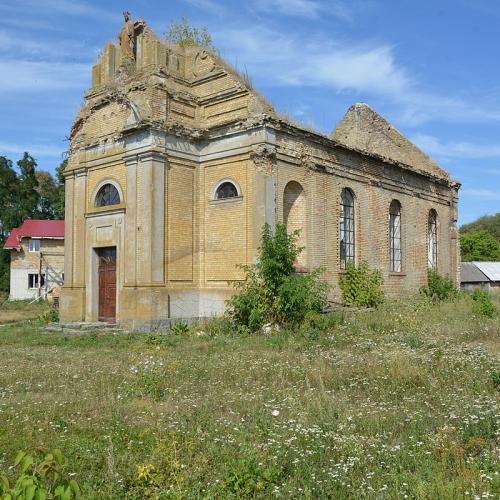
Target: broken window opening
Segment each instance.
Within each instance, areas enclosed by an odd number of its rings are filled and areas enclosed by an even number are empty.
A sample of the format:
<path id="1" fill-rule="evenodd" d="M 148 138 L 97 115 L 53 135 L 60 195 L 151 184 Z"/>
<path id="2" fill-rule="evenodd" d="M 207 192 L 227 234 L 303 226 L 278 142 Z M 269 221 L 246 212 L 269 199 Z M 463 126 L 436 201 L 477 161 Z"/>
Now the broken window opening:
<path id="1" fill-rule="evenodd" d="M 28 273 L 28 288 L 33 289 L 37 289 L 38 287 L 39 278 L 39 274 L 32 273 Z M 43 287 L 45 284 L 45 274 L 41 274 L 41 278 L 40 287 Z"/>

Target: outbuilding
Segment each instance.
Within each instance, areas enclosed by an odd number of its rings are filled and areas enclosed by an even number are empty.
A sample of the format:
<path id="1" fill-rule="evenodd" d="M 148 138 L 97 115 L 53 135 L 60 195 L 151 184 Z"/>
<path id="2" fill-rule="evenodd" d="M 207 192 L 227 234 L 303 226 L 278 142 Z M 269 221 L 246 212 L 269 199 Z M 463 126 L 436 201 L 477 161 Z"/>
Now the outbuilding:
<path id="1" fill-rule="evenodd" d="M 10 300 L 19 300 L 40 298 L 46 298 L 54 289 L 62 287 L 64 279 L 64 220 L 46 220 L 26 219 L 19 228 L 13 228 L 4 245 L 4 250 L 10 250 L 11 257 L 10 270 Z"/>

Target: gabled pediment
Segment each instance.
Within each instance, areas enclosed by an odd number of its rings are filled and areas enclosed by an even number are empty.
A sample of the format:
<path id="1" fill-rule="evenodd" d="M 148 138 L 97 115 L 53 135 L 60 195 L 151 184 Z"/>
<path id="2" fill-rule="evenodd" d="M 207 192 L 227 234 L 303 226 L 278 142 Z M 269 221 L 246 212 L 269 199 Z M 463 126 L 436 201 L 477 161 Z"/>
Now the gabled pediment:
<path id="1" fill-rule="evenodd" d="M 331 135 L 332 139 L 341 144 L 368 154 L 373 154 L 396 162 L 405 164 L 417 170 L 443 178 L 448 178 L 448 174 L 432 159 L 409 140 L 386 120 L 366 104 L 362 103 L 356 103 L 350 107 Z"/>

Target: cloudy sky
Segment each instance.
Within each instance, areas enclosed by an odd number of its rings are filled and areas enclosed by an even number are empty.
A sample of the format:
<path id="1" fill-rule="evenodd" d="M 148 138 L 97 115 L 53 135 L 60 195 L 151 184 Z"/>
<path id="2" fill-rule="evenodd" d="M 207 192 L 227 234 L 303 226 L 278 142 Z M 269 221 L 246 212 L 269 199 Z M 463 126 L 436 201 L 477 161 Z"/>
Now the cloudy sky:
<path id="1" fill-rule="evenodd" d="M 68 148 L 67 134 L 90 83 L 91 67 L 106 42 L 115 40 L 122 23 L 122 10 L 130 10 L 133 18 L 142 17 L 162 36 L 169 24 L 185 14 L 193 24 L 207 26 L 222 56 L 250 76 L 254 84 L 279 110 L 329 135 L 352 102 L 366 102 L 435 159 L 462 183 L 460 223 L 468 222 L 481 215 L 500 211 L 500 23 L 500 2 L 494 0 L 224 0 L 0 0 L 0 153 L 16 161 L 25 149 L 35 156 L 41 168 L 53 171 Z"/>

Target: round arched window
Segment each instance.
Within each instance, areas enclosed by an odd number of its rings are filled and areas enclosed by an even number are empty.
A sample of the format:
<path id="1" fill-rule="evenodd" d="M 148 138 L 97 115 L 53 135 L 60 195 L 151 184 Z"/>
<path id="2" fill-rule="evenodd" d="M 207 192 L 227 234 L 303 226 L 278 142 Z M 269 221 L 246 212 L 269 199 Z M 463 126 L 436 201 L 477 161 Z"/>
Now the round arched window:
<path id="1" fill-rule="evenodd" d="M 116 187 L 112 184 L 108 183 L 101 187 L 98 192 L 95 199 L 95 207 L 102 207 L 107 206 L 116 205 L 120 203 L 120 196 L 118 191 Z"/>
<path id="2" fill-rule="evenodd" d="M 239 195 L 237 187 L 232 182 L 226 181 L 221 184 L 217 189 L 215 195 L 216 200 L 238 197 Z"/>

